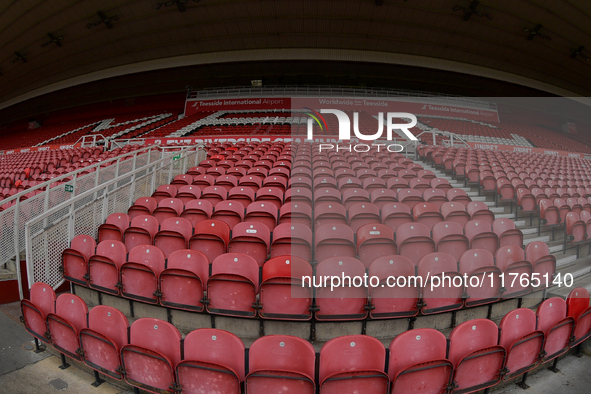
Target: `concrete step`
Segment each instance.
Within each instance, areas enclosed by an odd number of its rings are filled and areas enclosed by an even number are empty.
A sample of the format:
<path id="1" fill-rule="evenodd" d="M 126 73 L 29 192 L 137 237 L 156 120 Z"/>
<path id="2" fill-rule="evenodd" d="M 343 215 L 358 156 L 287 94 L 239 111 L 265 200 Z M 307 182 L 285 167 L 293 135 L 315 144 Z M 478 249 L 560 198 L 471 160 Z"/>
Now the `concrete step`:
<path id="1" fill-rule="evenodd" d="M 514 213 L 496 213 L 495 215 L 495 219 L 505 218 L 506 219 L 512 219 L 516 216 L 515 215 Z M 520 225 L 524 226 L 525 224 L 525 220 L 520 220 L 522 221 L 515 221 L 517 227 L 517 223 L 519 222 L 523 222 L 524 223 Z"/>
<path id="2" fill-rule="evenodd" d="M 526 227 L 526 223 L 525 220 L 513 220 L 515 224 L 516 227 L 521 229 Z M 511 217 L 512 220 L 514 216 L 513 214 L 513 217 Z M 498 216 L 497 217 L 498 219 Z"/>
<path id="3" fill-rule="evenodd" d="M 549 240 L 549 236 L 542 236 L 538 237 L 537 236 L 529 238 L 524 238 L 524 242 L 523 240 L 524 246 L 525 246 L 532 242 L 539 241 L 547 243 Z"/>
<path id="4" fill-rule="evenodd" d="M 562 245 L 549 246 L 549 249 L 550 253 L 554 253 L 561 252 L 563 249 L 563 245 L 561 244 Z"/>
<path id="5" fill-rule="evenodd" d="M 564 264 L 557 268 L 563 278 L 565 274 L 570 273 L 575 279 L 584 275 L 591 273 L 591 258 L 585 258 L 576 260 L 576 256 L 574 256 L 575 262 L 572 264 Z"/>
<path id="6" fill-rule="evenodd" d="M 569 287 L 563 285 L 559 287 L 558 286 L 554 286 L 548 290 L 547 294 L 547 298 L 554 297 L 566 298 L 571 291 L 575 288 L 580 287 L 587 288 L 587 290 L 591 290 L 591 274 L 587 274 L 581 276 L 574 280 L 573 285 Z"/>
<path id="7" fill-rule="evenodd" d="M 496 214 L 497 213 L 505 213 L 505 208 L 503 207 L 497 207 L 493 206 L 489 208 L 490 211 Z M 493 204 L 494 206 L 494 203 Z"/>
<path id="8" fill-rule="evenodd" d="M 559 268 L 563 268 L 573 264 L 577 260 L 576 255 L 569 255 L 564 257 L 560 257 L 560 253 L 557 257 L 557 267 Z"/>
<path id="9" fill-rule="evenodd" d="M 525 236 L 526 235 L 536 234 L 537 236 L 537 228 L 533 227 L 535 228 L 526 228 L 521 230 L 523 235 Z"/>
<path id="10" fill-rule="evenodd" d="M 472 201 L 477 202 L 477 201 L 482 202 L 489 203 L 486 200 L 486 196 L 472 196 L 471 199 Z"/>
<path id="11" fill-rule="evenodd" d="M 479 195 L 479 193 L 477 192 L 470 191 L 470 188 L 459 188 L 461 189 L 465 191 L 466 191 L 467 195 L 470 197 L 480 196 Z"/>

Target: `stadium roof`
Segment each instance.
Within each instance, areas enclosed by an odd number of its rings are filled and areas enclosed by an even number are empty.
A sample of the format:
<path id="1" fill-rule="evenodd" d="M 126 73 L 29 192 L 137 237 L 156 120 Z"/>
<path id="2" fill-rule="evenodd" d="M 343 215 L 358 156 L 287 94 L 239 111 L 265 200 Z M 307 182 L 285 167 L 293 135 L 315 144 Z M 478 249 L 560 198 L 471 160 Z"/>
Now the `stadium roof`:
<path id="1" fill-rule="evenodd" d="M 508 0 L 475 2 L 468 0 L 331 0 L 314 1 L 282 0 L 102 0 L 6 0 L 0 6 L 0 109 L 54 91 L 90 82 L 134 73 L 198 65 L 257 63 L 263 65 L 275 61 L 294 64 L 293 71 L 297 73 L 297 61 L 333 62 L 336 73 L 339 62 L 356 63 L 358 70 L 374 64 L 418 67 L 494 79 L 561 96 L 591 96 L 591 52 L 586 48 L 591 48 L 591 3 L 587 0 L 549 1 Z M 388 68 L 380 67 L 371 71 L 388 73 Z"/>

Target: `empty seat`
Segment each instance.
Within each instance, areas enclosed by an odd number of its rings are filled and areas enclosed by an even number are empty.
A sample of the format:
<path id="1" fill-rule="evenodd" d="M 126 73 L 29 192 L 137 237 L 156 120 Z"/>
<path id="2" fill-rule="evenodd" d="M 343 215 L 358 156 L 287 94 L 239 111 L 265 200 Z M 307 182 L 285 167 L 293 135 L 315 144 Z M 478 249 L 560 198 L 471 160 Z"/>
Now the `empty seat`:
<path id="1" fill-rule="evenodd" d="M 368 268 L 375 259 L 387 255 L 395 255 L 397 252 L 397 247 L 394 238 L 394 234 L 390 227 L 377 223 L 372 223 L 360 226 L 356 233 L 357 245 L 357 255 L 359 256 L 359 260 Z"/>
<path id="2" fill-rule="evenodd" d="M 224 187 L 214 186 L 204 187 L 200 200 L 203 200 L 211 202 L 213 206 L 220 202 L 225 200 L 227 196 L 228 192 Z"/>
<path id="3" fill-rule="evenodd" d="M 186 203 L 185 208 L 180 216 L 185 219 L 189 220 L 193 229 L 202 221 L 210 219 L 213 211 L 213 204 L 209 201 L 196 199 L 190 201 Z"/>
<path id="4" fill-rule="evenodd" d="M 199 199 L 201 195 L 201 190 L 198 186 L 190 185 L 185 185 L 179 187 L 178 191 L 175 197 L 180 200 L 186 205 L 190 201 L 195 199 Z"/>
<path id="5" fill-rule="evenodd" d="M 270 232 L 267 226 L 263 224 L 255 222 L 243 222 L 236 225 L 232 232 L 232 237 L 229 242 L 228 247 L 228 252 L 233 253 L 242 253 L 250 256 L 254 258 L 261 267 L 266 260 L 270 251 Z"/>
<path id="6" fill-rule="evenodd" d="M 83 328 L 87 328 L 87 321 L 88 309 L 86 303 L 80 297 L 67 293 L 59 295 L 55 303 L 55 313 L 51 313 L 47 314 L 47 326 L 50 336 L 50 342 L 53 347 L 61 353 L 80 362 L 81 358 L 77 351 L 80 347 L 79 337 L 79 333 Z"/>
<path id="7" fill-rule="evenodd" d="M 136 200 L 134 204 L 129 208 L 128 213 L 131 222 L 136 216 L 143 215 L 151 215 L 157 206 L 157 200 L 151 197 L 143 197 Z"/>
<path id="8" fill-rule="evenodd" d="M 501 296 L 501 286 L 500 269 L 496 267 L 493 255 L 489 251 L 482 249 L 472 249 L 467 251 L 460 257 L 459 264 L 459 273 L 466 276 L 466 285 L 465 306 L 473 306 L 491 303 L 499 300 Z"/>
<path id="9" fill-rule="evenodd" d="M 230 240 L 230 228 L 226 223 L 215 220 L 207 220 L 199 223 L 195 226 L 194 234 L 189 241 L 189 249 L 200 251 L 206 255 L 210 263 L 218 256 L 227 252 L 229 240 Z"/>
<path id="10" fill-rule="evenodd" d="M 206 255 L 198 251 L 186 249 L 182 249 L 171 253 L 167 260 L 166 269 L 162 271 L 159 278 L 160 298 L 160 305 L 192 311 L 202 311 L 204 307 L 203 303 L 204 293 L 209 274 L 209 262 Z"/>
<path id="11" fill-rule="evenodd" d="M 315 248 L 314 253 L 316 262 L 319 262 L 329 257 L 336 256 L 345 256 L 356 257 L 356 249 L 353 230 L 348 226 L 341 224 L 324 224 L 324 225 L 317 227 L 315 231 Z"/>
<path id="12" fill-rule="evenodd" d="M 157 188 L 157 189 L 152 195 L 151 197 L 155 199 L 158 204 L 161 200 L 175 197 L 177 193 L 177 186 L 173 185 L 162 185 Z"/>
<path id="13" fill-rule="evenodd" d="M 375 282 L 370 284 L 369 290 L 372 302 L 372 307 L 370 310 L 370 316 L 374 319 L 380 319 L 398 317 L 414 316 L 418 314 L 418 304 L 419 300 L 420 284 L 414 282 L 411 278 L 415 276 L 415 267 L 411 260 L 405 257 L 396 255 L 390 255 L 377 258 L 371 264 L 369 268 L 369 277 L 377 277 L 379 281 L 376 286 Z"/>
<path id="14" fill-rule="evenodd" d="M 482 220 L 488 222 L 491 227 L 495 218 L 494 214 L 490 211 L 487 205 L 483 202 L 471 202 L 466 205 L 466 210 L 470 215 L 472 220 Z"/>
<path id="15" fill-rule="evenodd" d="M 501 285 L 506 289 L 503 293 L 503 298 L 509 298 L 518 297 L 527 294 L 531 291 L 530 280 L 522 281 L 521 277 L 530 279 L 532 272 L 532 264 L 528 261 L 526 261 L 523 249 L 515 246 L 505 246 L 498 249 L 495 254 L 495 259 L 496 265 L 504 274 L 504 284 Z M 522 286 L 524 282 L 526 285 Z"/>
<path id="16" fill-rule="evenodd" d="M 460 224 L 463 228 L 467 222 L 471 220 L 470 214 L 466 210 L 464 205 L 460 203 L 456 202 L 450 202 L 444 203 L 441 207 L 441 213 L 443 216 L 445 221 L 451 221 Z"/>
<path id="17" fill-rule="evenodd" d="M 219 220 L 225 222 L 231 229 L 237 224 L 244 220 L 245 209 L 241 202 L 235 201 L 230 201 L 226 200 L 218 203 L 215 207 L 215 210 L 211 216 L 211 220 Z"/>
<path id="18" fill-rule="evenodd" d="M 555 206 L 551 200 L 546 199 L 542 199 L 539 203 L 540 219 L 542 224 L 546 227 L 554 227 L 559 226 L 561 221 L 559 212 L 558 207 Z"/>
<path id="19" fill-rule="evenodd" d="M 138 215 L 132 219 L 130 227 L 125 230 L 124 235 L 125 245 L 129 251 L 130 250 L 139 245 L 148 245 L 153 244 L 154 237 L 159 229 L 159 224 L 156 218 L 150 215 Z"/>
<path id="20" fill-rule="evenodd" d="M 31 286 L 30 293 L 30 300 L 25 299 L 21 300 L 21 311 L 25 328 L 30 334 L 44 342 L 49 342 L 48 336 L 46 338 L 47 328 L 46 318 L 49 313 L 55 313 L 55 307 L 56 295 L 52 287 L 44 283 L 36 282 Z"/>
<path id="21" fill-rule="evenodd" d="M 123 237 L 124 231 L 128 228 L 130 224 L 130 220 L 128 215 L 123 213 L 113 213 L 107 217 L 105 223 L 99 226 L 98 231 L 98 241 L 111 240 L 123 241 Z"/>
<path id="22" fill-rule="evenodd" d="M 309 320 L 312 316 L 311 308 L 312 300 L 312 280 L 313 276 L 312 267 L 308 261 L 294 255 L 283 255 L 271 259 L 264 264 L 262 274 L 262 282 L 260 288 L 259 301 L 260 305 L 259 314 L 262 318 L 285 320 Z"/>
<path id="23" fill-rule="evenodd" d="M 493 254 L 495 253 L 498 247 L 498 236 L 493 232 L 491 226 L 488 222 L 481 220 L 471 220 L 466 224 L 464 229 L 466 236 L 470 242 L 470 249 L 484 249 Z"/>
<path id="24" fill-rule="evenodd" d="M 273 241 L 271 245 L 271 258 L 287 255 L 299 256 L 300 257 L 307 261 L 312 261 L 312 231 L 305 225 L 297 223 L 285 223 L 276 227 L 273 233 Z"/>
<path id="25" fill-rule="evenodd" d="M 499 246 L 514 245 L 521 247 L 523 244 L 523 234 L 521 230 L 515 228 L 515 223 L 510 219 L 496 219 L 493 223 L 492 227 L 494 232 L 498 237 L 498 242 Z"/>
<path id="26" fill-rule="evenodd" d="M 120 267 L 121 275 L 121 293 L 124 297 L 154 304 L 158 303 L 158 279 L 161 273 L 165 268 L 165 255 L 159 248 L 151 245 L 139 245 L 130 250 L 128 257 L 128 261 Z"/>
<path id="27" fill-rule="evenodd" d="M 498 345 L 498 327 L 493 321 L 486 319 L 474 319 L 463 323 L 454 328 L 449 336 L 449 360 L 454 364 L 454 372 L 453 383 L 455 387 L 453 393 L 470 393 L 490 387 L 498 383 L 502 377 L 501 373 L 504 363 L 506 352 L 504 348 Z"/>
<path id="28" fill-rule="evenodd" d="M 450 222 L 446 221 L 435 224 L 432 230 L 433 239 L 435 243 L 437 252 L 443 252 L 452 255 L 457 261 L 461 257 L 463 253 L 469 249 L 469 239 L 464 235 L 462 226 L 455 222 Z"/>
<path id="29" fill-rule="evenodd" d="M 115 308 L 103 305 L 98 305 L 91 309 L 88 318 L 88 328 L 81 329 L 79 335 L 81 348 L 83 352 L 84 363 L 93 369 L 120 381 L 123 377 L 119 368 L 121 366 L 120 351 L 123 347 L 128 344 L 128 333 L 129 325 L 128 320 L 124 314 Z"/>
<path id="30" fill-rule="evenodd" d="M 169 218 L 179 217 L 183 211 L 184 206 L 182 200 L 175 198 L 166 198 L 159 201 L 157 208 L 153 211 L 153 215 L 158 221 L 160 225 L 165 220 Z"/>
<path id="31" fill-rule="evenodd" d="M 255 201 L 260 202 L 266 202 L 275 205 L 276 209 L 279 209 L 283 203 L 284 199 L 284 191 L 277 187 L 263 187 L 256 192 L 256 196 Z"/>
<path id="32" fill-rule="evenodd" d="M 451 380 L 453 369 L 452 363 L 446 359 L 447 349 L 447 342 L 445 336 L 437 330 L 428 328 L 409 330 L 395 337 L 389 345 L 389 352 L 390 356 L 388 370 L 388 375 L 391 382 L 391 394 L 424 393 L 446 393 Z"/>
<path id="33" fill-rule="evenodd" d="M 241 384 L 244 380 L 245 368 L 245 346 L 241 339 L 229 332 L 217 329 L 204 328 L 192 331 L 184 338 L 184 359 L 175 367 L 179 385 L 185 393 L 208 393 L 213 392 L 235 394 L 241 394 Z"/>
<path id="34" fill-rule="evenodd" d="M 570 345 L 571 347 L 575 347 L 591 336 L 591 308 L 589 305 L 589 292 L 584 288 L 579 287 L 573 289 L 569 294 L 566 301 L 568 309 L 568 316 L 574 319 L 575 325 L 573 336 L 573 340 Z"/>
<path id="35" fill-rule="evenodd" d="M 254 317 L 256 314 L 256 296 L 258 291 L 259 281 L 259 266 L 256 260 L 250 256 L 240 253 L 234 253 L 230 252 L 217 257 L 212 263 L 210 276 L 207 285 L 207 295 L 208 299 L 206 306 L 208 312 L 218 314 L 231 316 Z"/>
<path id="36" fill-rule="evenodd" d="M 550 361 L 568 351 L 574 327 L 574 319 L 567 315 L 567 305 L 564 299 L 555 297 L 544 300 L 538 307 L 536 312 L 537 320 L 537 330 L 542 331 L 545 337 L 544 344 L 544 349 L 545 354 L 542 360 L 543 363 Z"/>
<path id="37" fill-rule="evenodd" d="M 414 264 L 418 264 L 421 258 L 430 253 L 435 252 L 435 244 L 432 238 L 428 227 L 420 223 L 407 223 L 399 226 L 396 231 L 396 243 L 398 247 L 398 253 L 410 259 Z"/>
<path id="38" fill-rule="evenodd" d="M 168 392 L 171 386 L 176 388 L 175 367 L 181 360 L 181 334 L 172 324 L 155 318 L 140 318 L 131 325 L 129 344 L 124 346 L 121 351 L 122 364 L 125 369 L 125 381 L 129 384 L 153 392 Z"/>
<path id="39" fill-rule="evenodd" d="M 97 245 L 96 252 L 89 260 L 89 278 L 88 283 L 91 288 L 111 294 L 119 294 L 120 280 L 120 267 L 127 261 L 127 248 L 122 242 L 109 240 L 101 242 Z"/>
<path id="40" fill-rule="evenodd" d="M 525 308 L 519 308 L 509 312 L 504 316 L 499 325 L 500 336 L 499 337 L 499 343 L 507 352 L 506 366 L 507 372 L 503 378 L 504 380 L 508 380 L 520 375 L 536 367 L 540 360 L 544 338 L 544 333 L 536 330 L 536 315 L 531 309 Z"/>
<path id="41" fill-rule="evenodd" d="M 292 336 L 278 335 L 269 335 L 257 339 L 251 346 L 249 350 L 249 373 L 245 381 L 245 394 L 274 394 L 284 392 L 288 393 L 309 394 L 315 394 L 315 352 L 313 346 L 306 340 Z"/>
<path id="42" fill-rule="evenodd" d="M 580 219 L 579 213 L 575 212 L 570 212 L 566 214 L 565 223 L 565 246 L 568 240 L 574 245 L 579 245 L 587 242 L 586 226 L 585 222 Z"/>
<path id="43" fill-rule="evenodd" d="M 320 393 L 327 394 L 339 394 L 344 392 L 355 393 L 379 394 L 388 392 L 389 377 L 384 373 L 386 354 L 383 344 L 378 340 L 370 336 L 364 335 L 348 335 L 332 339 L 325 343 L 320 351 L 319 376 Z"/>
<path id="44" fill-rule="evenodd" d="M 421 258 L 418 264 L 418 275 L 423 279 L 423 286 L 421 292 L 421 297 L 423 301 L 423 305 L 421 310 L 424 315 L 459 309 L 463 306 L 463 301 L 464 287 L 462 277 L 458 270 L 458 264 L 454 257 L 445 253 L 431 253 Z M 443 276 L 451 278 L 445 281 Z"/>
<path id="45" fill-rule="evenodd" d="M 85 286 L 87 286 L 88 270 L 88 261 L 91 256 L 95 254 L 96 244 L 95 240 L 91 237 L 87 235 L 78 235 L 72 239 L 70 248 L 65 249 L 62 253 L 62 265 L 64 278 L 72 282 Z"/>
<path id="46" fill-rule="evenodd" d="M 268 202 L 253 202 L 247 206 L 246 211 L 244 218 L 244 222 L 251 223 L 259 223 L 263 224 L 268 227 L 269 231 L 272 232 L 277 224 L 278 215 L 278 211 L 277 207 L 273 204 Z"/>
<path id="47" fill-rule="evenodd" d="M 325 224 L 348 224 L 347 211 L 345 207 L 339 203 L 330 202 L 332 203 L 323 203 L 316 206 L 314 212 L 314 227 L 317 228 Z"/>
<path id="48" fill-rule="evenodd" d="M 154 245 L 158 247 L 164 254 L 167 258 L 174 251 L 187 248 L 190 239 L 191 239 L 193 230 L 189 221 L 183 218 L 178 217 L 169 218 L 163 221 L 160 227 L 160 231 L 154 236 Z"/>
<path id="49" fill-rule="evenodd" d="M 354 232 L 362 226 L 370 223 L 375 224 L 381 223 L 380 211 L 376 206 L 368 202 L 369 203 L 356 203 L 352 205 L 348 208 L 349 225 Z"/>
<path id="50" fill-rule="evenodd" d="M 395 232 L 399 226 L 406 223 L 410 223 L 414 221 L 413 217 L 411 213 L 411 209 L 406 204 L 396 203 L 387 203 L 382 207 L 381 212 L 382 223 L 388 226 Z"/>
<path id="51" fill-rule="evenodd" d="M 533 266 L 532 281 L 532 287 L 534 287 L 533 291 L 545 288 L 552 283 L 553 278 L 556 271 L 556 257 L 550 253 L 549 248 L 547 243 L 540 241 L 535 241 L 528 244 L 525 249 L 526 260 L 530 262 Z M 537 277 L 540 282 L 539 286 L 535 286 L 537 281 L 533 278 Z"/>
<path id="52" fill-rule="evenodd" d="M 411 209 L 413 208 L 416 203 L 424 202 L 421 191 L 416 189 L 402 189 L 398 191 L 397 197 L 399 202 L 405 204 Z"/>

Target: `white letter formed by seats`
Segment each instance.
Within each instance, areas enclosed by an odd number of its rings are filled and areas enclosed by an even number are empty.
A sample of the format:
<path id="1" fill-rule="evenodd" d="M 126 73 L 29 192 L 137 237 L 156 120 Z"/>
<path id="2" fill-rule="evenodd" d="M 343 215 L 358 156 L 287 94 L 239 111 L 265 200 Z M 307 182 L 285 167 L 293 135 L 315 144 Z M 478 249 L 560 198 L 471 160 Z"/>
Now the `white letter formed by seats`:
<path id="1" fill-rule="evenodd" d="M 417 119 L 415 115 L 409 113 L 387 112 L 387 118 L 386 128 L 387 134 L 387 139 L 392 141 L 392 132 L 395 128 L 401 130 L 409 140 L 418 141 L 409 129 L 417 125 Z M 326 114 L 332 114 L 336 116 L 339 124 L 339 140 L 351 140 L 351 123 L 349 117 L 344 111 L 333 109 L 321 109 L 319 113 Z M 383 113 L 378 113 L 378 131 L 372 135 L 363 135 L 359 130 L 359 116 L 357 112 L 354 113 L 354 132 L 356 137 L 362 140 L 375 140 L 381 137 L 383 132 Z M 308 117 L 307 128 L 307 139 L 313 139 L 313 119 Z M 410 119 L 410 123 L 393 123 L 393 120 L 399 118 Z"/>

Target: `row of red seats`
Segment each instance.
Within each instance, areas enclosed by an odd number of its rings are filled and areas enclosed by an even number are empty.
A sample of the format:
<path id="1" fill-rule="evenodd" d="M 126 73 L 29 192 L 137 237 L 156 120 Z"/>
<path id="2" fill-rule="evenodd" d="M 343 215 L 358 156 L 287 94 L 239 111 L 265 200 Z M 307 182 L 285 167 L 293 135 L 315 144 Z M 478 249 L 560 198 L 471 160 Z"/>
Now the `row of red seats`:
<path id="1" fill-rule="evenodd" d="M 209 392 L 212 388 L 219 392 L 240 394 L 244 385 L 244 392 L 261 394 L 282 392 L 315 393 L 317 384 L 321 393 L 330 394 L 350 392 L 402 394 L 412 392 L 440 392 L 468 393 L 491 387 L 502 381 L 514 378 L 558 357 L 591 336 L 591 311 L 588 292 L 582 288 L 573 289 L 567 299 L 550 298 L 540 304 L 535 314 L 531 309 L 520 308 L 507 313 L 498 325 L 487 319 L 475 319 L 462 323 L 453 329 L 448 340 L 439 331 L 428 328 L 409 330 L 395 337 L 386 350 L 381 342 L 371 336 L 353 335 L 338 337 L 326 342 L 318 355 L 310 343 L 300 338 L 284 335 L 272 335 L 258 338 L 245 353 L 244 343 L 235 335 L 219 329 L 199 329 L 191 332 L 184 338 L 173 324 L 153 318 L 140 318 L 130 326 L 126 316 L 115 308 L 99 305 L 89 310 L 83 299 L 71 294 L 55 295 L 52 288 L 42 283 L 35 283 L 31 289 L 31 300 L 22 300 L 21 307 L 26 329 L 36 338 L 52 345 L 55 349 L 73 359 L 83 361 L 94 370 L 116 379 L 125 379 L 128 384 L 153 392 L 172 392 L 180 390 L 190 393 Z"/>

